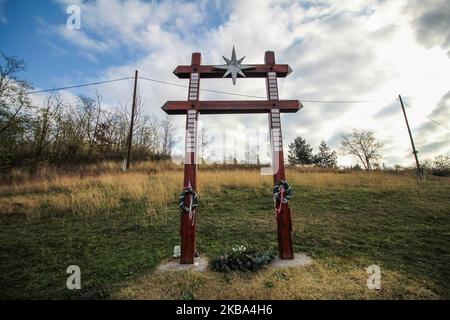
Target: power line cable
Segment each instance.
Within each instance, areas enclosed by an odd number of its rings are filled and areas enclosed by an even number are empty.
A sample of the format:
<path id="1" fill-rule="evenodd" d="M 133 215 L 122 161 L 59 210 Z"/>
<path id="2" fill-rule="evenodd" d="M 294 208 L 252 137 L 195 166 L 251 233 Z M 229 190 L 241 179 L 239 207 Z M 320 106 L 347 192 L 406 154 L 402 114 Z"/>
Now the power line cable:
<path id="1" fill-rule="evenodd" d="M 428 116 L 423 115 L 423 116 L 437 125 L 449 131 L 450 131 L 450 128 L 439 122 L 435 120 Z M 417 111 L 418 111 L 417 109 L 409 105 L 408 103 L 404 102 L 404 104 L 408 106 L 408 107 Z"/>
<path id="2" fill-rule="evenodd" d="M 127 80 L 133 79 L 133 77 L 127 77 L 123 78 L 108 80 L 76 85 L 61 87 L 57 88 L 25 92 L 28 94 L 33 94 L 50 92 L 92 86 L 110 83 Z M 299 99 L 303 102 L 310 103 L 334 103 L 338 104 L 355 103 L 366 103 L 373 102 L 373 100 L 307 100 Z M 200 88 L 201 91 L 223 94 L 237 96 L 253 98 L 266 99 L 266 97 L 243 94 L 223 91 L 208 89 Z M 145 77 L 138 77 L 141 79 L 157 83 L 185 88 L 188 88 L 189 86 Z M 439 126 L 449 131 L 450 131 L 450 128 L 435 120 L 428 116 L 423 116 L 434 123 Z M 416 109 L 405 102 L 405 105 L 415 110 Z"/>
<path id="3" fill-rule="evenodd" d="M 309 100 L 299 99 L 303 102 L 312 103 L 366 103 L 374 101 L 372 100 Z M 223 94 L 237 96 L 255 98 L 264 99 L 268 98 L 267 97 L 251 95 L 237 93 L 208 89 L 200 88 L 200 91 L 202 91 Z M 138 77 L 141 79 L 153 82 L 169 85 L 186 88 L 190 87 L 187 85 L 183 85 L 171 82 L 163 81 L 155 79 L 144 77 Z"/>
<path id="4" fill-rule="evenodd" d="M 82 84 L 75 85 L 50 89 L 26 92 L 28 94 L 33 94 L 50 92 L 70 89 L 84 87 L 97 85 L 109 83 L 133 79 L 133 77 L 129 77 L 125 78 L 122 78 L 109 80 Z"/>
<path id="5" fill-rule="evenodd" d="M 243 94 L 228 92 L 215 90 L 200 88 L 201 91 L 224 94 L 237 96 L 248 97 L 265 99 L 267 97 L 248 95 Z M 185 88 L 189 88 L 189 86 L 175 83 L 158 80 L 145 77 L 139 77 L 139 79 L 141 79 L 149 81 L 168 85 L 180 87 Z"/>
<path id="6" fill-rule="evenodd" d="M 28 94 L 33 94 L 50 92 L 66 90 L 71 89 L 98 85 L 110 83 L 127 80 L 133 79 L 133 77 L 127 77 L 123 78 L 109 80 L 69 86 L 41 90 L 25 92 Z M 311 103 L 366 103 L 374 101 L 372 100 L 305 100 L 301 99 L 302 102 Z M 266 99 L 266 97 L 237 93 L 215 90 L 210 89 L 200 88 L 201 91 L 222 94 L 236 96 L 254 98 L 262 99 Z M 138 77 L 141 79 L 157 83 L 179 87 L 187 88 L 190 86 L 155 79 L 144 77 Z"/>
<path id="7" fill-rule="evenodd" d="M 375 101 L 373 100 L 303 100 L 301 99 L 302 102 L 313 103 L 335 103 L 340 104 L 340 103 L 344 104 L 353 103 L 369 103 Z"/>
<path id="8" fill-rule="evenodd" d="M 338 104 L 355 103 L 367 103 L 375 101 L 373 100 L 309 100 L 299 99 L 303 102 L 310 103 L 334 103 Z M 236 93 L 200 88 L 201 91 L 216 93 L 229 95 L 246 97 L 255 98 L 266 99 L 266 97 L 250 95 Z M 183 85 L 149 78 L 145 77 L 140 77 L 140 79 L 163 84 L 175 86 L 179 87 L 188 88 L 188 85 Z M 429 120 L 445 129 L 450 131 L 450 128 L 449 128 L 435 120 L 427 116 L 424 116 Z M 408 107 L 415 109 L 408 104 L 405 102 Z"/>
<path id="9" fill-rule="evenodd" d="M 170 85 L 179 87 L 188 88 L 188 86 L 186 85 L 178 84 L 170 82 L 163 81 L 155 79 L 153 79 L 145 77 L 139 76 L 139 79 L 141 79 L 145 80 L 162 84 Z"/>

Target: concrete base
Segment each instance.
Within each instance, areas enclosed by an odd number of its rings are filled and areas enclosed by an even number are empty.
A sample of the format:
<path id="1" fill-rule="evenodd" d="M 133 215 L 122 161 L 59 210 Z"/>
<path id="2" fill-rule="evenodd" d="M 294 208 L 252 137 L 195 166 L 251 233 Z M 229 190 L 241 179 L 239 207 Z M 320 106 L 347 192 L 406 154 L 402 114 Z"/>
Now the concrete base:
<path id="1" fill-rule="evenodd" d="M 268 265 L 268 268 L 277 268 L 292 267 L 296 268 L 305 266 L 313 264 L 312 263 L 312 259 L 305 254 L 301 253 L 295 253 L 294 255 L 294 259 L 288 259 L 284 260 L 277 257 Z"/>
<path id="2" fill-rule="evenodd" d="M 194 264 L 180 264 L 180 259 L 174 259 L 167 262 L 161 264 L 157 267 L 156 271 L 164 272 L 169 271 L 185 271 L 204 272 L 209 270 L 208 259 L 205 257 L 198 257 L 194 259 Z M 283 268 L 290 267 L 297 268 L 306 266 L 312 264 L 312 259 L 305 254 L 301 253 L 294 253 L 294 259 L 290 259 L 284 260 L 277 257 L 267 266 L 269 269 L 276 268 Z"/>
<path id="3" fill-rule="evenodd" d="M 158 266 L 156 270 L 159 271 L 165 272 L 166 271 L 185 271 L 204 272 L 208 270 L 208 261 L 206 257 L 196 257 L 198 258 L 194 258 L 194 264 L 181 264 L 179 259 L 171 260 L 162 264 Z"/>

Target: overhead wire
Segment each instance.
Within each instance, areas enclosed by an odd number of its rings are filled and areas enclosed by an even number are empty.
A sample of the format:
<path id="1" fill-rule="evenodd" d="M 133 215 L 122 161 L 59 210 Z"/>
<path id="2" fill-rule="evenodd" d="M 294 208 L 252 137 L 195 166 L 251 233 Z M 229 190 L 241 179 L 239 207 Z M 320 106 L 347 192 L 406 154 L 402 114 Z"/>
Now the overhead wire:
<path id="1" fill-rule="evenodd" d="M 77 88 L 97 85 L 115 82 L 133 79 L 133 77 L 125 77 L 127 78 L 122 78 L 109 80 L 94 82 L 90 83 L 73 85 L 69 86 L 61 87 L 51 89 L 47 89 L 34 91 L 25 92 L 28 94 L 33 94 L 51 92 Z"/>
<path id="2" fill-rule="evenodd" d="M 423 115 L 425 118 L 431 121 L 435 124 L 449 131 L 450 131 L 450 128 L 430 117 L 425 115 Z M 416 111 L 418 110 L 407 103 L 405 101 L 404 104 L 410 108 L 416 110 Z"/>
<path id="3" fill-rule="evenodd" d="M 299 99 L 303 102 L 312 103 L 366 103 L 374 101 L 372 100 L 315 100 Z M 223 94 L 237 96 L 253 98 L 266 99 L 267 97 L 262 96 L 258 96 L 231 92 L 215 90 L 203 88 L 198 89 L 202 91 Z M 190 87 L 187 85 L 183 85 L 171 82 L 163 81 L 142 76 L 138 78 L 141 79 L 153 82 L 169 85 L 186 88 Z"/>
<path id="4" fill-rule="evenodd" d="M 41 90 L 31 91 L 25 93 L 30 94 L 34 94 L 52 92 L 65 90 L 77 88 L 93 86 L 111 83 L 128 80 L 134 79 L 134 77 L 126 77 L 122 78 L 87 83 L 74 85 Z M 349 99 L 341 100 L 319 100 L 299 99 L 305 103 L 329 103 L 338 104 L 361 103 L 369 103 L 375 100 L 353 100 Z M 224 91 L 202 88 L 200 88 L 201 91 L 222 94 L 243 97 L 263 99 L 266 99 L 266 97 L 262 96 L 251 95 L 233 92 Z M 140 76 L 139 79 L 161 84 L 185 88 L 187 88 L 190 86 L 180 84 L 147 77 Z M 436 120 L 428 116 L 423 116 L 427 119 L 437 125 L 449 131 L 450 131 L 450 128 Z M 405 105 L 412 109 L 417 110 L 417 109 L 405 102 Z"/>

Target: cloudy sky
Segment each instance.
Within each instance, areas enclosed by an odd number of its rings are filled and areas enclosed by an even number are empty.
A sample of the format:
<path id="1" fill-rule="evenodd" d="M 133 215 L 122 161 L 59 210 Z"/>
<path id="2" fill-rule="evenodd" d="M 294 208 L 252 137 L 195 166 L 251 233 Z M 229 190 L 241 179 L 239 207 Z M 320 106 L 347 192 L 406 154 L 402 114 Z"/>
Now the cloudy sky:
<path id="1" fill-rule="evenodd" d="M 97 1 L 66 0 L 48 1 L 0 0 L 0 49 L 7 54 L 23 58 L 27 63 L 27 70 L 21 75 L 40 89 L 132 76 L 136 68 L 145 77 L 182 84 L 187 81 L 178 79 L 171 73 L 177 65 L 190 63 L 191 52 L 201 52 L 203 64 L 222 64 L 222 55 L 230 57 L 232 45 L 236 46 L 238 58 L 246 56 L 244 63 L 263 63 L 264 51 L 275 50 L 277 62 L 289 64 L 294 71 L 290 76 L 279 81 L 280 99 L 319 100 L 324 101 L 369 100 L 364 103 L 303 102 L 304 108 L 297 113 L 282 115 L 285 147 L 299 134 L 316 149 L 321 139 L 337 150 L 340 133 L 356 128 L 373 130 L 384 145 L 382 162 L 388 165 L 413 163 L 409 140 L 397 96 L 401 94 L 410 106 L 407 110 L 420 158 L 427 159 L 439 154 L 450 154 L 450 42 L 450 0 L 336 1 L 266 1 L 262 0 L 186 1 L 101 0 Z M 257 130 L 267 130 L 267 117 L 262 115 L 201 116 L 203 126 L 209 130 L 226 130 L 238 140 L 230 144 L 242 150 L 245 133 Z M 145 103 L 146 112 L 160 117 L 164 115 L 160 108 L 166 100 L 186 100 L 187 89 L 140 80 L 139 88 Z M 202 80 L 202 88 L 259 96 L 265 96 L 265 82 L 261 79 L 239 79 L 235 87 L 230 79 Z M 103 85 L 97 88 L 108 105 L 125 104 L 131 100 L 132 81 Z M 70 30 L 66 25 L 68 6 L 76 4 L 81 8 L 81 30 Z M 201 99 L 216 100 L 236 99 L 240 97 L 202 92 Z M 94 87 L 64 93 L 68 95 L 93 93 Z M 180 128 L 184 126 L 183 116 L 175 116 L 175 125 Z M 340 164 L 349 164 L 351 159 L 340 155 Z M 176 152 L 182 151 L 182 143 L 178 143 Z M 439 122 L 443 127 L 426 118 Z"/>

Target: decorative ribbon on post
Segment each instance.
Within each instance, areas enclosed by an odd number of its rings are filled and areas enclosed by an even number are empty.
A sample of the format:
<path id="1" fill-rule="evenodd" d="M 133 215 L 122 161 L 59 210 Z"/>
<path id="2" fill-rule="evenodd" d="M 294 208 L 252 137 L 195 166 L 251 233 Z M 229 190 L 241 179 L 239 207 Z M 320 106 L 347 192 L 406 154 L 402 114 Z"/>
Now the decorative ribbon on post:
<path id="1" fill-rule="evenodd" d="M 278 215 L 281 211 L 282 203 L 287 204 L 292 195 L 292 190 L 289 184 L 285 180 L 281 180 L 275 184 L 274 189 L 273 187 L 274 200 L 275 216 L 278 217 Z M 277 201 L 279 201 L 280 202 L 279 207 L 277 207 Z"/>
<path id="2" fill-rule="evenodd" d="M 195 219 L 195 211 L 198 205 L 198 196 L 194 189 L 190 186 L 188 186 L 180 193 L 179 200 L 179 206 L 182 210 L 184 212 L 188 212 L 189 216 L 189 218 L 192 222 L 192 225 L 194 225 Z M 185 206 L 184 202 L 185 198 L 188 194 L 190 197 L 190 202 L 189 207 Z"/>

